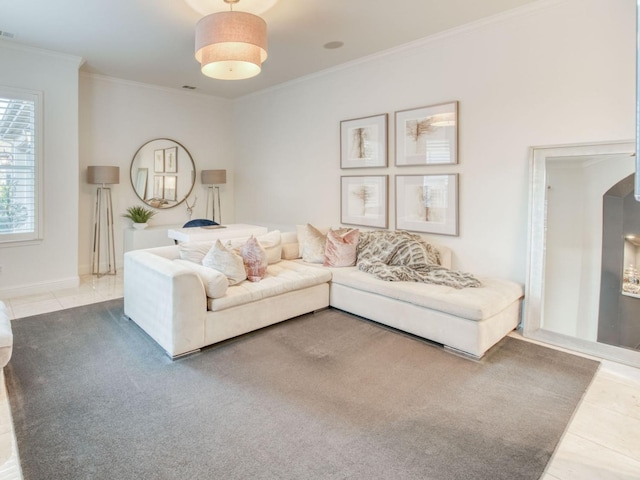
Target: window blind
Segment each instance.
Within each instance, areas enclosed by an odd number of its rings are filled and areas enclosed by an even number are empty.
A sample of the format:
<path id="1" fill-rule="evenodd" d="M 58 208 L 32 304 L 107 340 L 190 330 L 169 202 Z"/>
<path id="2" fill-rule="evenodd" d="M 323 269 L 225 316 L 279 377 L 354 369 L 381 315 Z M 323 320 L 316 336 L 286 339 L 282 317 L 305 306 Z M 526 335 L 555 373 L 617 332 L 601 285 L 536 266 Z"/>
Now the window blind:
<path id="1" fill-rule="evenodd" d="M 39 221 L 38 197 L 39 197 L 37 176 L 38 172 L 37 151 L 38 147 L 37 116 L 39 105 L 39 95 L 26 93 L 16 94 L 8 93 L 0 89 L 0 242 L 38 239 Z"/>

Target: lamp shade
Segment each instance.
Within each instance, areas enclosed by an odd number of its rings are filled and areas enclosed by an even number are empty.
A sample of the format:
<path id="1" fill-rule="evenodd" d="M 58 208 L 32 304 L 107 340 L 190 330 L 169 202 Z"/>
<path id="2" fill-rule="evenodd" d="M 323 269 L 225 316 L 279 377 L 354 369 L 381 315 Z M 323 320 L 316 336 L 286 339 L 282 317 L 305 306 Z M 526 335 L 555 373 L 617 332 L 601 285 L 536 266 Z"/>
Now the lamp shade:
<path id="1" fill-rule="evenodd" d="M 226 184 L 226 170 L 201 170 L 201 183 L 205 185 L 213 185 Z"/>
<path id="2" fill-rule="evenodd" d="M 266 22 L 261 18 L 248 12 L 229 11 L 211 14 L 201 19 L 196 25 L 195 46 L 195 57 L 201 64 L 201 70 L 204 75 L 217 79 L 230 80 L 244 79 L 252 77 L 260 73 L 262 64 L 267 58 L 267 29 Z"/>
<path id="3" fill-rule="evenodd" d="M 89 166 L 87 172 L 87 182 L 90 184 L 119 184 L 119 167 L 109 166 Z"/>

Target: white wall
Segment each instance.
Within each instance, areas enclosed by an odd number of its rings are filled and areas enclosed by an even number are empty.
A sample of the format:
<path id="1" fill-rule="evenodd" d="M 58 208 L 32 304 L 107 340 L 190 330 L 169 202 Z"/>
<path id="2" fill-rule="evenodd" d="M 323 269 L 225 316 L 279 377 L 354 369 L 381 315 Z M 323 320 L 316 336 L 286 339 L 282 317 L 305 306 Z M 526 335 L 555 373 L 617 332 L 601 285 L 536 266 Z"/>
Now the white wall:
<path id="1" fill-rule="evenodd" d="M 454 267 L 479 274 L 505 277 L 525 283 L 530 146 L 628 139 L 634 137 L 635 66 L 635 3 L 631 0 L 563 0 L 540 2 L 531 7 L 432 38 L 418 44 L 239 99 L 234 105 L 237 221 L 284 228 L 307 222 L 325 225 L 339 223 L 339 176 L 358 174 L 390 174 L 390 228 L 395 227 L 393 174 L 451 172 L 460 174 L 460 237 L 439 236 L 436 240 L 454 248 Z M 460 164 L 448 166 L 394 168 L 393 111 L 458 100 L 460 102 L 459 148 Z M 387 112 L 390 116 L 390 169 L 339 170 L 339 121 Z"/>
<path id="2" fill-rule="evenodd" d="M 44 134 L 43 138 L 44 188 L 44 239 L 40 242 L 18 246 L 0 245 L 0 292 L 2 296 L 39 290 L 44 284 L 49 288 L 71 287 L 78 284 L 78 186 L 76 181 L 78 173 L 78 70 L 81 58 L 23 47 L 9 42 L 0 42 L 0 85 L 43 92 Z"/>
<path id="3" fill-rule="evenodd" d="M 527 258 L 526 248 L 529 157 L 530 146 L 628 139 L 634 137 L 635 61 L 635 3 L 631 0 L 543 0 L 531 7 L 418 42 L 412 45 L 299 80 L 233 102 L 182 91 L 159 88 L 93 76 L 77 76 L 79 59 L 0 43 L 0 84 L 45 91 L 45 241 L 38 245 L 0 249 L 0 294 L 16 288 L 76 284 L 78 273 L 88 272 L 91 255 L 91 229 L 95 188 L 85 183 L 87 165 L 120 165 L 122 182 L 113 188 L 116 215 L 139 202 L 129 183 L 128 168 L 137 147 L 154 137 L 175 138 L 189 149 L 198 168 L 227 168 L 228 184 L 222 188 L 224 222 L 248 222 L 289 229 L 298 223 L 339 224 L 339 189 L 340 175 L 365 174 L 390 174 L 390 228 L 395 226 L 393 176 L 398 173 L 460 173 L 460 236 L 436 238 L 454 249 L 454 267 L 480 274 L 501 276 L 524 282 Z M 460 101 L 460 165 L 394 168 L 393 112 L 453 100 Z M 390 114 L 390 165 L 389 169 L 339 170 L 339 121 L 386 112 Z M 180 224 L 188 219 L 183 205 L 157 214 L 154 224 Z M 122 233 L 128 221 L 116 216 L 116 256 L 121 263 Z M 204 216 L 205 190 L 197 184 L 198 204 L 193 218 Z"/>
<path id="4" fill-rule="evenodd" d="M 88 165 L 111 165 L 120 167 L 120 184 L 112 186 L 117 267 L 121 267 L 123 258 L 123 230 L 130 227 L 131 221 L 120 217 L 130 205 L 143 205 L 134 192 L 130 179 L 130 164 L 137 149 L 149 140 L 165 137 L 181 143 L 190 153 L 196 165 L 197 178 L 195 187 L 189 198 L 190 205 L 197 195 L 197 202 L 192 218 L 204 218 L 207 195 L 206 190 L 200 183 L 200 170 L 205 169 L 227 169 L 227 184 L 221 187 L 223 219 L 227 224 L 234 220 L 234 175 L 230 101 L 191 92 L 157 87 L 99 76 L 82 74 L 80 78 L 80 148 L 79 271 L 87 274 L 90 270 L 96 185 L 86 184 L 86 171 Z M 150 221 L 150 225 L 182 225 L 189 219 L 185 202 L 177 207 L 160 210 Z"/>

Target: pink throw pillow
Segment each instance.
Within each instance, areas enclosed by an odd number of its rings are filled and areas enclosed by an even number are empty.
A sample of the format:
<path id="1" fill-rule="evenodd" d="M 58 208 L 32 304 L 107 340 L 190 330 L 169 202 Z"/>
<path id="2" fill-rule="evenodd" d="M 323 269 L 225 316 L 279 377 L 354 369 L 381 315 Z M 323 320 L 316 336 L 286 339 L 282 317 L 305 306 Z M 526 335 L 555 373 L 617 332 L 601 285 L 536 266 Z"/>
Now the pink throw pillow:
<path id="1" fill-rule="evenodd" d="M 355 266 L 356 262 L 356 252 L 359 236 L 359 229 L 354 229 L 342 235 L 333 230 L 329 230 L 327 237 L 325 248 L 325 257 L 324 266 L 337 267 Z"/>
<path id="2" fill-rule="evenodd" d="M 258 242 L 256 238 L 252 235 L 240 249 L 240 253 L 242 257 L 247 275 L 247 280 L 254 282 L 260 281 L 266 274 L 267 266 L 268 264 L 266 251 Z"/>

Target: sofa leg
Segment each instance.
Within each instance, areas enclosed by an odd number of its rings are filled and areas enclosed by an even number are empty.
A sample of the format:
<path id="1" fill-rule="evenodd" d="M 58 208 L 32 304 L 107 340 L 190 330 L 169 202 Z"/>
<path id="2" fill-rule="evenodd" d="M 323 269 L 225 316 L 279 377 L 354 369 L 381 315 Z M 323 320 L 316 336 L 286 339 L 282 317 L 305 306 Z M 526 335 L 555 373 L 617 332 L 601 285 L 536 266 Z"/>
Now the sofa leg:
<path id="1" fill-rule="evenodd" d="M 468 359 L 475 360 L 479 360 L 483 357 L 482 356 L 478 356 L 446 345 L 444 345 L 444 350 L 448 352 Z"/>
<path id="2" fill-rule="evenodd" d="M 172 356 L 165 352 L 171 359 L 172 360 L 176 361 L 175 360 L 179 359 L 199 353 L 202 349 L 195 349 L 190 351 L 176 355 Z"/>

